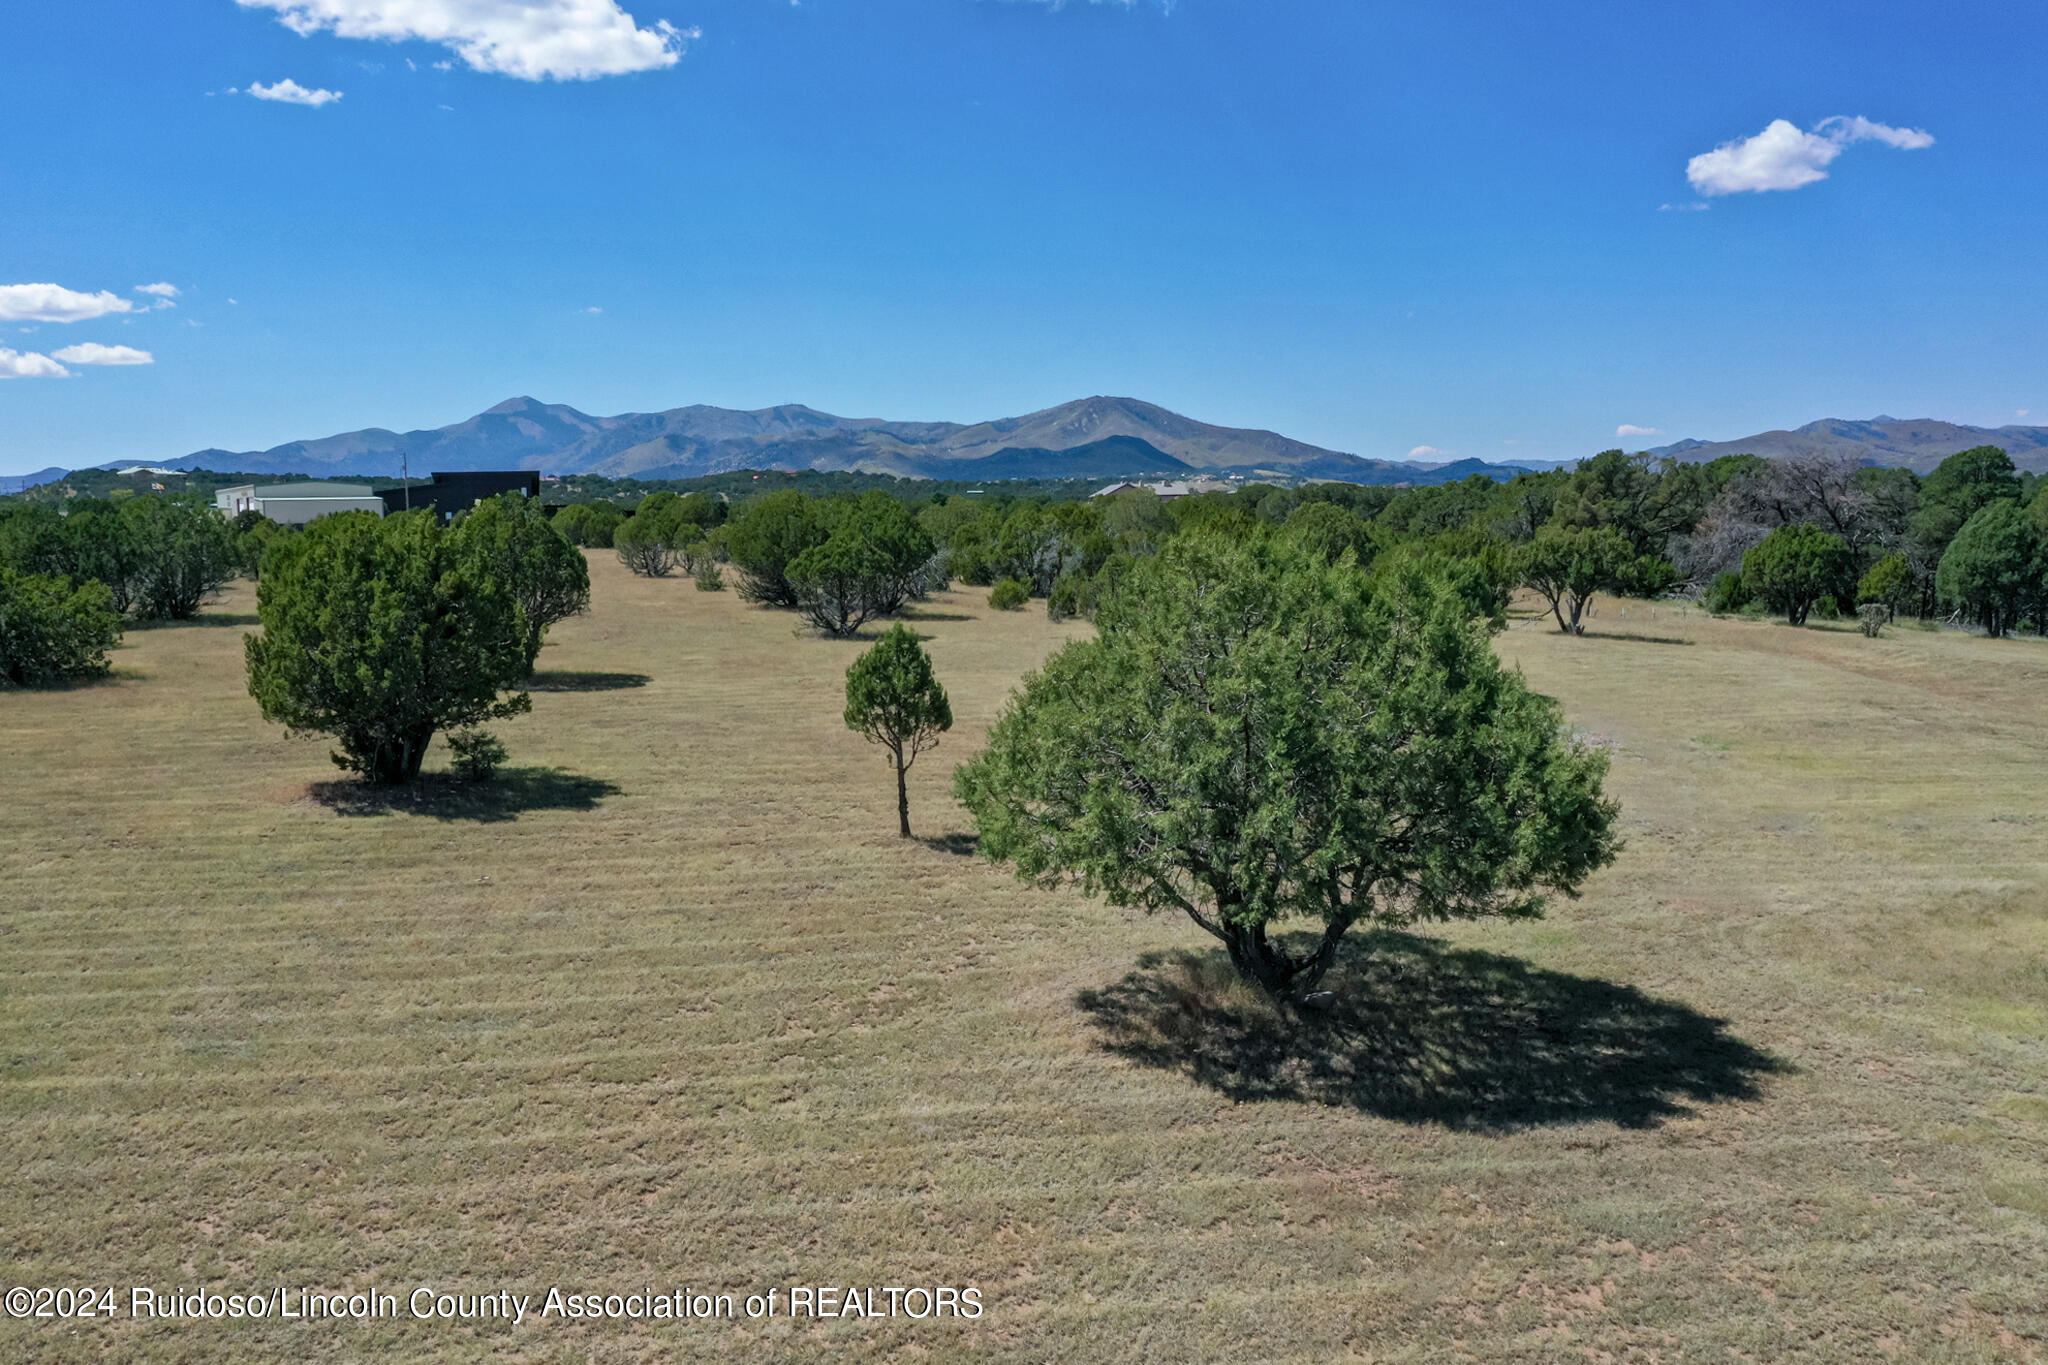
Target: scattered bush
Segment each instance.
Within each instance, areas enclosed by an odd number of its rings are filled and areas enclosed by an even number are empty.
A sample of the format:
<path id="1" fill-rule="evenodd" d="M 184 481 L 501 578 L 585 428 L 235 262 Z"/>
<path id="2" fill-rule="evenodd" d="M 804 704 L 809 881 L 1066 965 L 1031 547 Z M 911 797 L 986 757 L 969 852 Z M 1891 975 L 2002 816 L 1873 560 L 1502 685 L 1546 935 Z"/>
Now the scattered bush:
<path id="1" fill-rule="evenodd" d="M 510 588 L 520 608 L 529 663 L 537 657 L 545 631 L 560 620 L 587 611 L 591 594 L 585 557 L 555 529 L 538 503 L 514 491 L 484 500 L 458 517 L 450 533 L 457 551 L 477 557 L 481 573 Z"/>
<path id="2" fill-rule="evenodd" d="M 1893 615 L 1905 604 L 1913 589 L 1911 568 L 1907 556 L 1902 552 L 1893 552 L 1878 560 L 1859 580 L 1856 597 L 1859 604 L 1877 603 L 1886 606 Z"/>
<path id="3" fill-rule="evenodd" d="M 94 581 L 75 583 L 64 577 L 20 573 L 0 563 L 0 685 L 36 687 L 104 674 L 109 670 L 106 654 L 121 638 L 121 616 L 112 606 L 112 594 L 105 584 Z"/>
<path id="4" fill-rule="evenodd" d="M 1353 925 L 1540 913 L 1545 888 L 1569 893 L 1614 856 L 1616 806 L 1601 795 L 1606 756 L 1566 738 L 1557 706 L 1500 663 L 1460 591 L 1415 562 L 1365 573 L 1264 536 L 1229 542 L 1197 534 L 1138 564 L 1096 617 L 1098 635 L 1062 648 L 1014 694 L 982 754 L 956 771 L 955 793 L 974 816 L 982 852 L 1038 886 L 1080 883 L 1115 905 L 1181 912 L 1224 944 L 1239 974 L 1276 998 L 1298 1000 L 1315 988 Z M 1277 936 L 1291 919 L 1320 931 L 1302 948 Z"/>
<path id="5" fill-rule="evenodd" d="M 849 728 L 886 747 L 893 761 L 897 787 L 900 836 L 910 838 L 906 776 L 919 753 L 937 747 L 940 734 L 951 727 L 953 717 L 945 690 L 937 681 L 928 655 L 911 631 L 898 622 L 847 670 L 845 721 Z"/>
<path id="6" fill-rule="evenodd" d="M 135 573 L 131 607 L 141 619 L 182 620 L 196 616 L 203 601 L 237 576 L 245 560 L 229 522 L 212 508 L 153 496 L 126 502 L 120 514 L 132 538 Z"/>
<path id="7" fill-rule="evenodd" d="M 699 591 L 723 591 L 726 585 L 723 573 L 717 562 L 708 556 L 699 559 L 693 578 L 695 586 Z"/>
<path id="8" fill-rule="evenodd" d="M 2048 580 L 2048 547 L 2028 514 L 2012 501 L 1997 501 L 1980 508 L 1960 529 L 1939 562 L 1935 583 L 1940 600 L 1955 607 L 1995 637 L 2006 634 L 2030 613 L 2039 622 L 2043 612 L 2044 580 Z"/>
<path id="9" fill-rule="evenodd" d="M 448 737 L 448 744 L 453 756 L 452 767 L 459 778 L 465 782 L 478 783 L 489 781 L 509 756 L 505 747 L 490 730 L 474 727 L 451 732 Z"/>
<path id="10" fill-rule="evenodd" d="M 1784 612 L 1790 625 L 1803 625 L 1814 605 L 1852 574 L 1853 558 L 1846 543 L 1839 537 L 1804 523 L 1778 527 L 1742 557 L 1742 578 L 1745 589 L 1774 610 Z"/>
<path id="11" fill-rule="evenodd" d="M 824 544 L 830 533 L 817 502 L 794 490 L 779 490 L 755 502 L 730 524 L 725 541 L 731 564 L 743 574 L 739 592 L 744 599 L 764 605 L 793 608 L 799 606 L 798 591 L 786 575 L 791 562 L 813 547 Z"/>
<path id="12" fill-rule="evenodd" d="M 297 733 L 323 732 L 337 737 L 336 764 L 381 785 L 413 780 L 435 733 L 529 711 L 527 694 L 500 695 L 516 687 L 531 669 L 525 621 L 512 587 L 485 569 L 484 561 L 427 511 L 380 517 L 368 512 L 348 512 L 322 518 L 272 545 L 257 593 L 263 632 L 245 639 L 249 689 L 265 716 Z"/>
<path id="13" fill-rule="evenodd" d="M 1047 600 L 1048 618 L 1056 622 L 1071 618 L 1088 616 L 1094 609 L 1096 598 L 1095 584 L 1093 580 L 1077 572 L 1068 572 L 1058 577 Z"/>
<path id="14" fill-rule="evenodd" d="M 664 522 L 658 513 L 645 519 L 638 513 L 618 525 L 613 536 L 613 546 L 621 563 L 638 576 L 664 577 L 673 571 L 677 561 L 677 549 L 672 528 Z"/>
<path id="15" fill-rule="evenodd" d="M 1892 614 L 1891 608 L 1881 602 L 1868 602 L 1858 607 L 1858 618 L 1861 631 L 1864 636 L 1872 638 L 1879 638 L 1883 626 L 1890 621 Z"/>
<path id="16" fill-rule="evenodd" d="M 1740 573 L 1725 572 L 1715 576 L 1711 581 L 1704 596 L 1703 603 L 1707 610 L 1718 614 L 1739 612 L 1751 603 L 1752 599 Z"/>
<path id="17" fill-rule="evenodd" d="M 1020 610 L 1030 599 L 1030 590 L 1026 584 L 1016 579 L 1005 579 L 995 585 L 989 596 L 989 605 L 994 609 L 1007 611 Z"/>

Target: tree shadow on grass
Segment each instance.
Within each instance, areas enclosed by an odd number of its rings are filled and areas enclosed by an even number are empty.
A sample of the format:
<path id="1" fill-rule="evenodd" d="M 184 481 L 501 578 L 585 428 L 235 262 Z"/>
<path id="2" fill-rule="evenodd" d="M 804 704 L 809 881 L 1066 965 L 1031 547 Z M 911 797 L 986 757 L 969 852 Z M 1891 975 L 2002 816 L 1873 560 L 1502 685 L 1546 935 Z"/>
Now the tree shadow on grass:
<path id="1" fill-rule="evenodd" d="M 622 690 L 644 687 L 652 681 L 651 675 L 623 672 L 586 672 L 553 670 L 533 673 L 523 685 L 528 692 L 592 692 Z"/>
<path id="2" fill-rule="evenodd" d="M 1638 1129 L 1690 1113 L 1695 1104 L 1757 1097 L 1762 1077 L 1789 1070 L 1784 1063 L 1727 1032 L 1726 1022 L 1609 982 L 1534 968 L 1517 959 L 1384 930 L 1352 937 L 1330 981 L 1337 1000 L 1328 1012 L 1287 1011 L 1239 984 L 1222 952 L 1147 954 L 1122 982 L 1078 994 L 1077 1003 L 1099 1029 L 1104 1049 L 1144 1065 L 1175 1071 L 1238 1101 L 1285 1100 L 1353 1107 L 1383 1118 L 1498 1134 L 1536 1126 L 1604 1121 Z"/>
<path id="3" fill-rule="evenodd" d="M 1589 629 L 1583 633 L 1582 639 L 1600 639 L 1664 645 L 1689 646 L 1695 644 L 1693 640 L 1680 637 L 1654 635 L 1625 631 L 1601 631 Z"/>
<path id="4" fill-rule="evenodd" d="M 920 837 L 919 842 L 936 852 L 960 856 L 973 856 L 978 848 L 978 834 L 965 832 L 953 832 L 942 835 Z"/>
<path id="5" fill-rule="evenodd" d="M 548 810 L 587 811 L 595 809 L 601 801 L 622 791 L 615 783 L 548 768 L 501 769 L 492 780 L 471 784 L 444 774 L 430 774 L 410 784 L 379 788 L 354 777 L 310 784 L 307 795 L 314 801 L 341 816 L 416 814 L 443 820 L 466 820 L 489 824 L 517 819 L 523 813 Z"/>
<path id="6" fill-rule="evenodd" d="M 260 625 L 260 616 L 253 614 L 203 611 L 191 617 L 180 619 L 154 619 L 132 618 L 123 623 L 126 632 L 141 632 L 188 627 L 233 627 L 246 628 Z"/>
<path id="7" fill-rule="evenodd" d="M 970 621 L 976 619 L 972 614 L 938 611 L 915 608 L 905 608 L 897 614 L 898 618 L 906 622 L 955 622 Z"/>

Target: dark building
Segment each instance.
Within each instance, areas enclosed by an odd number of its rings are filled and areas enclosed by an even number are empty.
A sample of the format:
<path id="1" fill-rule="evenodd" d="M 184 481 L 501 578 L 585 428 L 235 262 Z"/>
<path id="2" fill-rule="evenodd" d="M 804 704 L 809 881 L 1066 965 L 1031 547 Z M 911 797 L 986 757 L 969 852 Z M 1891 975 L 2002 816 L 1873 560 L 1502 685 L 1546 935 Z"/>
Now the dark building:
<path id="1" fill-rule="evenodd" d="M 433 508 L 444 522 L 483 499 L 513 490 L 537 500 L 540 495 L 540 474 L 536 471 L 475 471 L 471 472 L 433 472 L 430 481 L 415 481 L 408 487 L 379 490 L 387 513 Z"/>

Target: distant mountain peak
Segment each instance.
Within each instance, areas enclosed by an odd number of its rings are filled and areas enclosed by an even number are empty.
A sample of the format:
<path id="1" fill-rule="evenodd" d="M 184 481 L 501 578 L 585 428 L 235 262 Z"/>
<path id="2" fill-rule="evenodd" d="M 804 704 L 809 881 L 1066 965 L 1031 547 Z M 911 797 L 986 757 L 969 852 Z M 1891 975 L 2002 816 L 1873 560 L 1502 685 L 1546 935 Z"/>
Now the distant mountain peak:
<path id="1" fill-rule="evenodd" d="M 483 415 L 512 415 L 547 406 L 530 396 L 523 395 L 510 398 L 486 410 Z"/>

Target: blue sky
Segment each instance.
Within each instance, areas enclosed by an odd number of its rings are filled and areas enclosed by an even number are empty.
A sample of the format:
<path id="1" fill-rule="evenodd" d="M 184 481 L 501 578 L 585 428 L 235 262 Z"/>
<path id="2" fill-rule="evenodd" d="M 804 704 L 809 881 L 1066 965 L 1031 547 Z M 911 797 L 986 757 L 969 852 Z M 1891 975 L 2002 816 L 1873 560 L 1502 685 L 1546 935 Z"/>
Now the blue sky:
<path id="1" fill-rule="evenodd" d="M 1987 424 L 2048 422 L 2048 125 L 2034 80 L 2048 13 L 2025 4 L 1366 3 L 1362 0 L 1068 0 L 157 0 L 7 6 L 0 148 L 0 373 L 0 472 L 266 446 L 363 426 L 440 426 L 522 392 L 596 413 L 799 401 L 849 415 L 974 421 L 1106 392 L 1362 454 L 1551 458 L 1884 412 Z"/>

